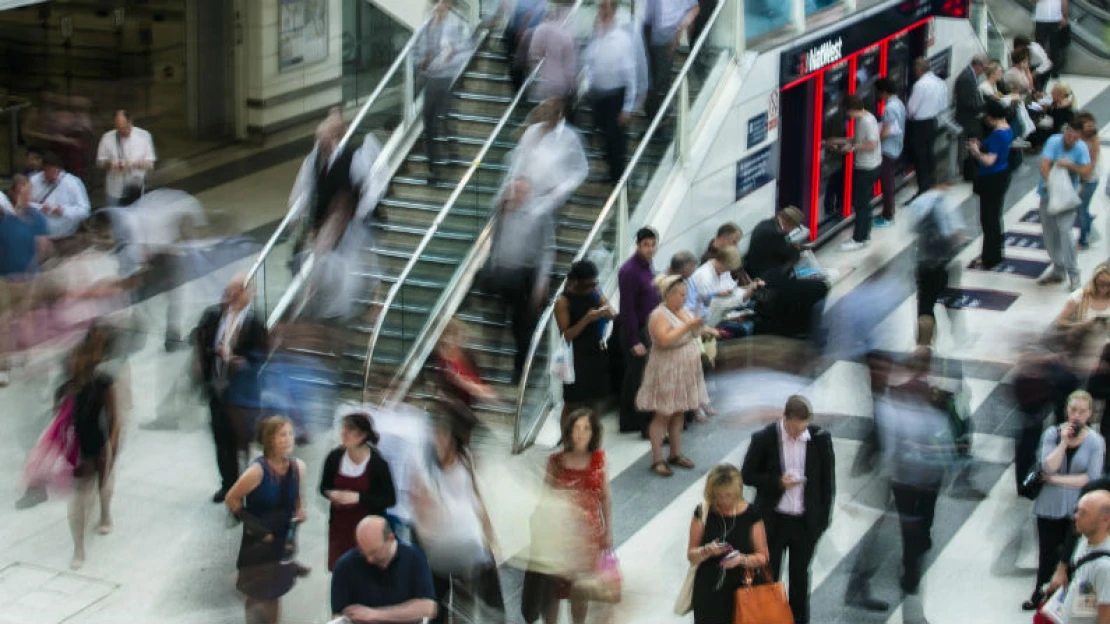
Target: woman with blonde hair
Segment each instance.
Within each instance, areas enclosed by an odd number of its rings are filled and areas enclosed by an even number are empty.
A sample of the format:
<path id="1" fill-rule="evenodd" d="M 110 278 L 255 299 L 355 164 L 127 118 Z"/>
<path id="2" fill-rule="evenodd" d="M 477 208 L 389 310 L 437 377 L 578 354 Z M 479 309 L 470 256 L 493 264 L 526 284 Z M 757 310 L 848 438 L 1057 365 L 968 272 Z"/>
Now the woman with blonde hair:
<path id="1" fill-rule="evenodd" d="M 1038 128 L 1027 139 L 1035 146 L 1042 146 L 1050 136 L 1062 132 L 1065 126 L 1072 123 L 1076 115 L 1075 104 L 1075 98 L 1069 85 L 1062 81 L 1056 81 L 1050 91 L 1050 102 L 1044 107 L 1043 114 L 1034 119 Z"/>
<path id="2" fill-rule="evenodd" d="M 292 588 L 296 576 L 307 574 L 308 570 L 292 560 L 295 549 L 295 523 L 305 522 L 306 516 L 300 484 L 305 472 L 304 462 L 290 456 L 296 443 L 292 422 L 285 417 L 275 416 L 263 420 L 259 426 L 259 435 L 263 448 L 263 455 L 253 461 L 227 493 L 225 503 L 230 511 L 242 521 L 244 529 L 237 564 L 239 571 L 237 588 L 246 595 L 246 624 L 276 624 L 280 617 L 280 598 Z"/>
<path id="3" fill-rule="evenodd" d="M 687 557 L 690 564 L 697 566 L 693 588 L 692 602 L 695 624 L 728 624 L 734 620 L 736 591 L 745 583 L 745 570 L 754 570 L 769 565 L 769 554 L 764 523 L 758 509 L 744 499 L 741 472 L 737 467 L 726 463 L 715 466 L 706 477 L 703 502 L 697 507 L 690 525 Z"/>
<path id="4" fill-rule="evenodd" d="M 1078 329 L 1085 330 L 1093 328 L 1096 323 L 1106 324 L 1110 318 L 1110 264 L 1104 263 L 1095 267 L 1087 285 L 1071 293 L 1067 300 L 1063 309 L 1055 320 L 1057 328 L 1072 330 Z"/>
<path id="5" fill-rule="evenodd" d="M 681 276 L 664 274 L 654 280 L 662 301 L 649 315 L 648 326 L 652 345 L 645 368 L 643 382 L 636 396 L 637 410 L 654 412 L 649 428 L 652 456 L 651 471 L 660 476 L 672 476 L 673 472 L 667 464 L 689 469 L 694 468 L 694 462 L 680 453 L 685 413 L 697 410 L 710 403 L 703 375 L 697 339 L 702 332 L 717 336 L 715 329 L 704 328 L 704 319 L 693 315 L 684 309 L 687 293 L 687 284 Z M 664 462 L 662 454 L 662 443 L 665 432 L 670 437 L 670 457 Z"/>

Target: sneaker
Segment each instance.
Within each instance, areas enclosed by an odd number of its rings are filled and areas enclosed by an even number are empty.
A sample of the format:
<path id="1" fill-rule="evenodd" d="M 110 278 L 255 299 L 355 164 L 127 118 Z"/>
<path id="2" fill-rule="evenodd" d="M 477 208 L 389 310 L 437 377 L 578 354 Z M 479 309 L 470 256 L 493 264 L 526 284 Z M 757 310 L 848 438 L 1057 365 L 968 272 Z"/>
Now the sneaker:
<path id="1" fill-rule="evenodd" d="M 1081 284 L 1079 276 L 1071 276 L 1068 282 L 1069 290 L 1073 291 L 1077 290 L 1081 288 Z"/>
<path id="2" fill-rule="evenodd" d="M 870 241 L 868 240 L 863 241 L 847 240 L 839 246 L 840 251 L 848 252 L 862 249 L 868 246 Z"/>
<path id="3" fill-rule="evenodd" d="M 1040 277 L 1035 281 L 1039 285 L 1048 285 L 1060 283 L 1064 282 L 1064 277 L 1061 273 L 1050 272 Z"/>
<path id="4" fill-rule="evenodd" d="M 0 388 L 6 387 L 10 385 L 10 373 L 7 371 L 0 371 Z"/>
<path id="5" fill-rule="evenodd" d="M 873 219 L 873 227 L 882 229 L 883 228 L 887 228 L 893 226 L 893 219 L 887 219 L 881 216 Z"/>

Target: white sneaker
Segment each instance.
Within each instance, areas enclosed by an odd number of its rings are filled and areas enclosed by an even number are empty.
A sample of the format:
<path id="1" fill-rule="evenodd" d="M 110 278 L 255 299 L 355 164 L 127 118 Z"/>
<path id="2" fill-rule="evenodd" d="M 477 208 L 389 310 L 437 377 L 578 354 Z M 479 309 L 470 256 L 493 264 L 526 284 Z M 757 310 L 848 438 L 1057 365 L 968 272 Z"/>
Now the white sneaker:
<path id="1" fill-rule="evenodd" d="M 10 373 L 7 371 L 0 371 L 0 388 L 6 387 L 10 385 Z"/>
<path id="2" fill-rule="evenodd" d="M 1069 290 L 1073 291 L 1078 290 L 1081 286 L 1080 278 L 1077 276 L 1071 276 L 1068 283 L 1069 285 Z"/>
<path id="3" fill-rule="evenodd" d="M 839 249 L 846 252 L 859 250 L 868 246 L 870 241 L 868 240 L 860 242 L 851 239 L 846 241 L 840 245 Z"/>

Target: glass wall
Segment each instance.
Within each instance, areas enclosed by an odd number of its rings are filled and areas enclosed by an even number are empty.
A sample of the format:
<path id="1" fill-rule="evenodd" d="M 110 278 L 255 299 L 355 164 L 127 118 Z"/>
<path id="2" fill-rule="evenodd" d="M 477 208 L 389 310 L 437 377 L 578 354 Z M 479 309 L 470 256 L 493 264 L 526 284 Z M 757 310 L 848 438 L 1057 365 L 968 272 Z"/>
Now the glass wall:
<path id="1" fill-rule="evenodd" d="M 745 28 L 745 37 L 750 40 L 788 25 L 791 21 L 792 0 L 747 0 L 744 4 Z"/>
<path id="2" fill-rule="evenodd" d="M 805 0 L 805 11 L 807 16 L 841 4 L 839 0 Z"/>
<path id="3" fill-rule="evenodd" d="M 372 92 L 410 37 L 412 31 L 403 24 L 399 23 L 368 0 L 343 0 L 342 32 L 343 76 L 343 101 L 350 103 L 367 96 Z"/>

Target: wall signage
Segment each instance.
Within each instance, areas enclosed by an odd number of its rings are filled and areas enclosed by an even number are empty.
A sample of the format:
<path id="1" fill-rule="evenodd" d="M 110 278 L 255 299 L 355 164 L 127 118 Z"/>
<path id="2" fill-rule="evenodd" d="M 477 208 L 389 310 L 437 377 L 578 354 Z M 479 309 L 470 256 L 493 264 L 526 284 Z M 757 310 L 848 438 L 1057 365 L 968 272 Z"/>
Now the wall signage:
<path id="1" fill-rule="evenodd" d="M 799 69 L 807 73 L 811 73 L 840 60 L 844 57 L 842 53 L 843 45 L 843 38 L 838 36 L 833 39 L 829 39 L 816 46 L 812 47 L 801 55 L 800 60 L 801 60 Z"/>

